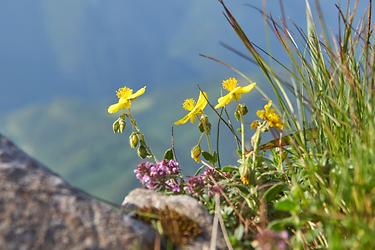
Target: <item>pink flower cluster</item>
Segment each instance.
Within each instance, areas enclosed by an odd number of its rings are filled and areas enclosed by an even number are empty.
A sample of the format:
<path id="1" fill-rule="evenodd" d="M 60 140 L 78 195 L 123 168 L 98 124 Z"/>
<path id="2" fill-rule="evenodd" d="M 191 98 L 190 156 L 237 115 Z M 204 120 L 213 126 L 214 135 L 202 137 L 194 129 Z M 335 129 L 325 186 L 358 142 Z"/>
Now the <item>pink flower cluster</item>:
<path id="1" fill-rule="evenodd" d="M 171 191 L 178 194 L 181 190 L 182 180 L 180 173 L 179 163 L 173 160 L 164 160 L 156 163 L 143 162 L 138 165 L 134 171 L 137 179 L 148 189 L 162 191 Z"/>
<path id="2" fill-rule="evenodd" d="M 212 180 L 218 181 L 220 178 L 219 174 L 215 171 L 215 169 L 209 167 L 207 168 L 206 168 L 202 174 L 196 176 L 192 176 L 188 178 L 184 188 L 185 192 L 194 196 L 198 195 L 203 191 L 206 189 L 209 195 L 213 195 L 214 193 L 218 193 L 223 188 L 219 185 L 217 184 Z"/>
<path id="3" fill-rule="evenodd" d="M 194 196 L 198 196 L 206 192 L 210 197 L 211 196 L 222 191 L 223 187 L 216 183 L 223 177 L 213 168 L 209 167 L 204 170 L 203 173 L 196 176 L 191 176 L 185 181 L 182 177 L 179 165 L 179 163 L 173 160 L 164 160 L 156 163 L 144 162 L 139 164 L 134 171 L 136 177 L 147 189 L 161 191 L 167 191 L 175 193 L 182 193 L 183 191 L 187 194 Z"/>

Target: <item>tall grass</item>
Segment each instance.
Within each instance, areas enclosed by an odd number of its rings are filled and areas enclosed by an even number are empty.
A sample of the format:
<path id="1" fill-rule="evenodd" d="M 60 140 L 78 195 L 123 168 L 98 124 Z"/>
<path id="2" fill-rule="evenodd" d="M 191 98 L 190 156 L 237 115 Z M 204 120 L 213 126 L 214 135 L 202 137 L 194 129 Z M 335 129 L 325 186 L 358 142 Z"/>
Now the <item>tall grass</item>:
<path id="1" fill-rule="evenodd" d="M 319 0 L 315 2 L 318 19 L 314 20 L 310 4 L 306 1 L 306 13 L 307 31 L 285 19 L 280 22 L 275 21 L 270 15 L 263 14 L 270 28 L 290 60 L 284 64 L 254 44 L 241 27 L 239 23 L 223 1 L 219 0 L 224 8 L 225 16 L 252 58 L 252 62 L 258 65 L 277 97 L 280 111 L 284 116 L 288 132 L 293 133 L 288 139 L 288 147 L 283 148 L 289 153 L 285 170 L 289 189 L 278 203 L 290 215 L 272 222 L 268 225 L 275 229 L 288 229 L 294 233 L 290 243 L 292 248 L 365 249 L 375 249 L 375 85 L 375 53 L 372 17 L 372 1 L 368 0 L 368 9 L 363 13 L 357 13 L 358 0 L 351 5 L 349 0 L 344 8 L 337 5 L 339 28 L 334 34 L 329 33 L 321 11 Z M 274 62 L 269 64 L 269 58 Z"/>

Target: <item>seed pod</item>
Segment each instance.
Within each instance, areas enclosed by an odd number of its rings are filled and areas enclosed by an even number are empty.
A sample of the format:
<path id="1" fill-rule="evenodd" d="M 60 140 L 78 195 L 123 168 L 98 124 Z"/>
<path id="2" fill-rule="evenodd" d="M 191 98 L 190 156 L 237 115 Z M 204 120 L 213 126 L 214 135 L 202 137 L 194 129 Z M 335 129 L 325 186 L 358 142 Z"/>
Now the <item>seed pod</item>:
<path id="1" fill-rule="evenodd" d="M 201 149 L 199 145 L 197 145 L 193 147 L 191 151 L 191 158 L 195 161 L 199 163 L 200 161 L 201 163 L 200 157 L 201 153 Z"/>
<path id="2" fill-rule="evenodd" d="M 148 157 L 149 154 L 146 148 L 144 147 L 146 146 L 140 145 L 137 151 L 138 156 L 143 159 L 146 159 L 144 158 Z"/>
<path id="3" fill-rule="evenodd" d="M 200 121 L 199 128 L 200 132 L 203 133 L 209 134 L 211 130 L 211 123 L 210 123 L 208 118 L 207 115 L 203 115 L 200 117 Z"/>
<path id="4" fill-rule="evenodd" d="M 133 132 L 129 137 L 129 141 L 130 147 L 134 149 L 135 148 L 139 145 L 138 144 L 139 141 L 137 133 Z"/>

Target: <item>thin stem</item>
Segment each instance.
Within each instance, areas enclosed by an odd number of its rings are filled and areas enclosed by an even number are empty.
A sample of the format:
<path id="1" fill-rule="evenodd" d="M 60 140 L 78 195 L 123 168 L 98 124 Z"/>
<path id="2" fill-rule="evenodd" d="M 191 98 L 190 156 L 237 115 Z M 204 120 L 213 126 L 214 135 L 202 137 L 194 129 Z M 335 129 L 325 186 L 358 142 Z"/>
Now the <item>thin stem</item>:
<path id="1" fill-rule="evenodd" d="M 200 145 L 201 142 L 204 134 L 202 132 L 201 134 L 198 141 L 197 145 Z"/>
<path id="2" fill-rule="evenodd" d="M 220 203 L 219 194 L 216 194 L 215 197 L 215 214 L 213 222 L 211 235 L 210 248 L 211 250 L 215 250 L 216 248 L 217 239 L 219 223 L 219 217 L 218 219 L 220 212 L 220 206 L 219 201 Z"/>
<path id="3" fill-rule="evenodd" d="M 224 120 L 220 114 L 210 102 L 206 96 L 204 94 L 205 99 L 206 99 L 208 104 L 210 107 L 222 121 L 229 129 L 232 134 L 233 134 L 235 138 L 237 143 L 239 144 L 239 139 L 237 135 L 232 126 L 229 125 L 227 121 Z M 197 85 L 200 91 L 204 91 L 199 87 L 201 86 Z"/>
<path id="4" fill-rule="evenodd" d="M 143 134 L 138 126 L 136 121 L 132 115 L 130 110 L 129 108 L 128 116 L 130 120 L 133 127 L 136 131 L 142 138 L 144 142 L 144 145 L 147 151 L 152 157 L 156 164 L 157 160 L 158 161 L 154 154 L 153 153 L 150 148 L 145 141 L 145 139 L 144 134 Z"/>
<path id="5" fill-rule="evenodd" d="M 210 135 L 207 133 L 205 133 L 207 139 L 207 143 L 209 150 L 210 154 L 213 155 L 213 150 L 212 146 L 211 139 Z"/>
<path id="6" fill-rule="evenodd" d="M 218 119 L 217 129 L 216 140 L 216 148 L 218 164 L 218 167 L 221 168 L 220 154 L 219 147 L 220 133 L 220 129 L 221 119 Z M 220 112 L 220 117 L 222 114 L 224 109 L 222 108 Z"/>
<path id="7" fill-rule="evenodd" d="M 237 134 L 235 132 L 235 130 L 232 124 L 230 117 L 226 108 L 227 107 L 224 107 L 224 111 L 227 117 L 230 130 L 234 132 L 232 132 L 235 136 L 235 138 L 237 143 L 238 149 L 240 146 L 241 141 L 239 141 Z"/>
<path id="8" fill-rule="evenodd" d="M 242 151 L 241 149 L 242 163 L 246 162 L 245 161 L 245 129 L 243 115 L 240 115 L 241 131 L 241 141 Z"/>

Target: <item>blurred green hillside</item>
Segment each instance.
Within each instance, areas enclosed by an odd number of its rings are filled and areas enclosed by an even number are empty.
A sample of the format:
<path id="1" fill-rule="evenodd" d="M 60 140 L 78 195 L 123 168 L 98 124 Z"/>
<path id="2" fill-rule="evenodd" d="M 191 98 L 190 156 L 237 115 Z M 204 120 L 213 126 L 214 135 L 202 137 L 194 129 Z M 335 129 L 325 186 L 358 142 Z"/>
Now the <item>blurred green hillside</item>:
<path id="1" fill-rule="evenodd" d="M 89 101 L 81 99 L 61 98 L 45 104 L 37 104 L 20 109 L 0 118 L 0 132 L 9 137 L 28 153 L 62 176 L 72 184 L 96 196 L 116 202 L 120 202 L 126 193 L 138 185 L 133 173 L 133 169 L 140 161 L 136 154 L 128 145 L 129 129 L 122 135 L 112 133 L 112 123 L 116 117 L 107 114 L 105 108 L 115 100 L 96 101 Z M 171 142 L 171 127 L 174 121 L 181 117 L 184 113 L 180 105 L 183 99 L 195 95 L 197 91 L 193 88 L 184 90 L 179 87 L 175 89 L 171 88 L 167 91 L 161 91 L 154 93 L 150 91 L 135 102 L 133 111 L 154 152 L 161 158 L 165 149 L 169 147 Z M 175 128 L 175 139 L 177 156 L 186 175 L 192 175 L 197 166 L 189 157 L 191 148 L 198 140 L 195 126 L 187 125 Z M 230 158 L 231 152 L 222 152 Z"/>

